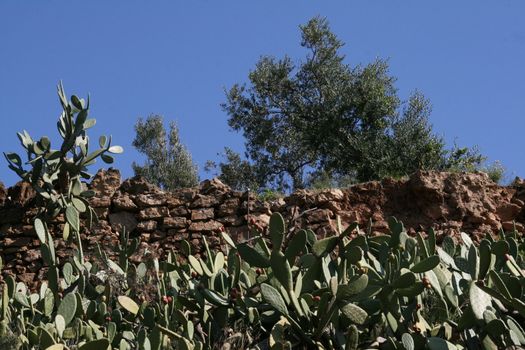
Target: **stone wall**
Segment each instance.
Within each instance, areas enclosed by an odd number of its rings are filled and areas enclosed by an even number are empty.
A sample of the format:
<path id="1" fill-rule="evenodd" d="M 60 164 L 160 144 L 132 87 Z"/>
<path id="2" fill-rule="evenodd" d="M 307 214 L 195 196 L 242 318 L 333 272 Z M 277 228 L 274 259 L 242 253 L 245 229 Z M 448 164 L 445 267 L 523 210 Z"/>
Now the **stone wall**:
<path id="1" fill-rule="evenodd" d="M 336 228 L 336 217 L 340 216 L 343 227 L 356 221 L 365 227 L 371 220 L 373 232 L 387 233 L 387 219 L 392 215 L 403 221 L 409 232 L 424 231 L 433 226 L 439 238 L 445 235 L 454 235 L 462 231 L 470 233 L 476 241 L 486 232 L 515 227 L 523 233 L 525 220 L 525 182 L 520 180 L 508 187 L 497 186 L 484 173 L 449 173 L 421 172 L 402 180 L 389 180 L 359 184 L 346 189 L 335 189 L 319 191 L 298 191 L 285 198 L 262 203 L 255 195 L 233 191 L 217 179 L 203 181 L 198 188 L 182 189 L 169 194 L 139 178 L 132 178 L 121 183 L 119 170 L 99 171 L 89 186 L 97 193 L 91 201 L 101 220 L 95 227 L 83 233 L 85 245 L 93 249 L 96 241 L 109 249 L 118 242 L 118 234 L 124 227 L 135 236 L 141 236 L 141 254 L 147 251 L 158 256 L 177 247 L 182 240 L 188 240 L 196 251 L 201 250 L 201 238 L 204 234 L 211 246 L 216 247 L 221 244 L 219 231 L 224 228 L 237 242 L 250 237 L 250 232 L 265 231 L 272 212 L 281 212 L 291 227 L 310 227 L 321 237 L 333 234 Z M 45 270 L 42 265 L 38 240 L 32 226 L 32 221 L 36 213 L 34 192 L 27 183 L 20 183 L 6 190 L 0 182 L 0 253 L 4 262 L 4 273 L 15 273 L 19 279 L 31 284 L 43 277 Z M 67 256 L 71 249 L 58 239 L 57 254 L 61 257 Z M 53 232 L 60 234 L 64 219 L 59 216 L 50 227 Z"/>

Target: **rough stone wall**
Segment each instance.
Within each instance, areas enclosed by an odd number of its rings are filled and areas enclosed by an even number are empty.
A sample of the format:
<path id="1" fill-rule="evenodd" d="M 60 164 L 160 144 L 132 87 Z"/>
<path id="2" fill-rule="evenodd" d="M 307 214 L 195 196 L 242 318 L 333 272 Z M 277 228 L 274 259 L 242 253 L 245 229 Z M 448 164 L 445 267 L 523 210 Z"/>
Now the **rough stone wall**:
<path id="1" fill-rule="evenodd" d="M 310 227 L 321 237 L 333 234 L 336 228 L 336 217 L 340 216 L 343 228 L 355 221 L 365 227 L 371 220 L 374 233 L 388 232 L 386 220 L 391 216 L 397 216 L 412 234 L 433 227 L 441 239 L 445 235 L 454 235 L 462 231 L 470 233 L 476 241 L 487 232 L 516 227 L 518 231 L 523 232 L 525 220 L 525 181 L 515 181 L 514 186 L 502 187 L 494 183 L 483 173 L 453 173 L 419 172 L 404 180 L 389 180 L 359 184 L 346 189 L 335 189 L 319 191 L 298 191 L 285 198 L 263 203 L 252 194 L 233 191 L 216 179 L 203 181 L 199 187 L 179 190 L 171 193 L 164 192 L 140 178 L 132 178 L 121 183 L 119 170 L 99 171 L 90 186 L 97 194 L 90 202 L 99 215 L 100 222 L 90 230 L 84 230 L 83 239 L 88 248 L 93 248 L 96 241 L 109 249 L 117 244 L 118 234 L 124 227 L 135 236 L 140 236 L 141 242 L 139 258 L 146 250 L 159 256 L 177 247 L 182 240 L 188 240 L 197 252 L 201 250 L 201 237 L 205 235 L 212 248 L 220 244 L 219 233 L 223 227 L 236 241 L 246 240 L 254 230 L 265 232 L 271 213 L 280 211 L 287 220 L 289 227 Z M 39 243 L 32 225 L 36 209 L 36 196 L 28 183 L 20 183 L 7 190 L 0 182 L 0 253 L 4 262 L 4 273 L 15 273 L 19 279 L 31 285 L 44 277 L 45 269 L 40 258 Z M 70 248 L 57 238 L 57 255 L 64 258 L 71 253 Z M 59 216 L 49 227 L 59 236 L 65 219 Z"/>

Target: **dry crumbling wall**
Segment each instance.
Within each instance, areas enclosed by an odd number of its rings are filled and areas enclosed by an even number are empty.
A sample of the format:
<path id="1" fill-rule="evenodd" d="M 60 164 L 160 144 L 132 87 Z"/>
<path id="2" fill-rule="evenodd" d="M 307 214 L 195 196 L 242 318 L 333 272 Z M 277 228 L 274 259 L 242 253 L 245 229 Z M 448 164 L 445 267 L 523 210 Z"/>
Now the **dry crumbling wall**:
<path id="1" fill-rule="evenodd" d="M 320 236 L 333 234 L 336 226 L 336 215 L 340 216 L 343 227 L 354 221 L 367 226 L 371 219 L 373 232 L 387 232 L 387 217 L 394 216 L 403 221 L 409 232 L 424 231 L 431 227 L 435 229 L 439 237 L 465 231 L 478 240 L 485 232 L 513 228 L 514 222 L 518 231 L 523 232 L 525 220 L 525 181 L 516 181 L 513 186 L 503 187 L 494 183 L 484 174 L 421 172 L 406 179 L 363 183 L 349 188 L 318 191 L 298 191 L 287 197 L 268 202 L 261 202 L 252 194 L 237 192 L 215 179 L 203 181 L 199 187 L 179 190 L 172 193 L 164 192 L 140 178 L 129 179 L 121 183 L 119 170 L 99 171 L 90 186 L 97 193 L 91 202 L 101 220 L 92 230 L 84 232 L 83 238 L 89 248 L 97 242 L 109 248 L 115 245 L 123 227 L 141 238 L 141 253 L 147 251 L 157 256 L 177 247 L 181 240 L 188 240 L 196 250 L 201 250 L 201 238 L 204 234 L 212 246 L 220 244 L 219 231 L 223 228 L 239 241 L 248 237 L 250 230 L 265 230 L 272 212 L 281 212 L 292 227 L 310 227 Z M 4 273 L 15 273 L 19 279 L 31 284 L 44 276 L 38 240 L 32 226 L 32 220 L 36 213 L 34 192 L 26 182 L 7 189 L 0 183 L 0 253 L 4 262 Z M 68 255 L 70 248 L 58 240 L 57 255 L 62 258 Z M 61 216 L 51 226 L 52 231 L 59 234 L 64 221 Z"/>

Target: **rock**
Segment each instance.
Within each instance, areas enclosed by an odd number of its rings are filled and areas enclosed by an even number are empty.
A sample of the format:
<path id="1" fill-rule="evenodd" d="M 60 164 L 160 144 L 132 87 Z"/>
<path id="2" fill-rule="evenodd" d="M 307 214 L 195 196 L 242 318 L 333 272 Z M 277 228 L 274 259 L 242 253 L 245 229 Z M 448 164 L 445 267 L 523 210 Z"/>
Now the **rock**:
<path id="1" fill-rule="evenodd" d="M 197 253 L 203 253 L 202 238 L 204 234 L 211 246 L 220 244 L 219 230 L 224 227 L 234 240 L 243 241 L 253 236 L 253 229 L 266 235 L 270 214 L 280 212 L 292 230 L 308 227 L 315 231 L 319 238 L 334 234 L 337 230 L 336 216 L 340 216 L 343 229 L 355 221 L 364 230 L 372 220 L 372 234 L 377 235 L 388 232 L 387 218 L 394 216 L 403 222 L 410 236 L 434 228 L 439 241 L 446 235 L 457 236 L 462 230 L 478 242 L 486 232 L 495 232 L 499 229 L 511 230 L 515 227 L 520 232 L 525 231 L 525 181 L 520 180 L 507 187 L 496 185 L 483 173 L 445 173 L 421 171 L 402 179 L 389 179 L 358 184 L 341 190 L 333 189 L 319 191 L 299 190 L 287 197 L 267 202 L 260 201 L 254 193 L 233 191 L 216 179 L 206 180 L 198 187 L 165 192 L 139 177 L 124 181 L 121 185 L 118 170 L 98 171 L 90 186 L 98 193 L 91 201 L 102 220 L 88 231 L 81 233 L 89 255 L 97 242 L 108 249 L 118 243 L 118 234 L 124 228 L 137 233 L 141 241 L 142 252 L 149 250 L 151 256 L 162 256 L 172 249 L 178 249 L 181 239 L 189 240 Z M 36 273 L 35 280 L 46 278 L 39 251 L 39 243 L 33 228 L 33 221 L 38 209 L 33 206 L 35 194 L 28 183 L 20 183 L 7 191 L 0 185 L 0 245 L 6 273 Z M 65 259 L 72 255 L 72 246 L 57 239 L 57 255 Z M 59 236 L 64 226 L 64 215 L 59 215 L 49 223 L 52 233 Z M 140 261 L 140 252 L 133 259 Z M 248 228 L 246 219 L 251 219 Z M 110 257 L 115 254 L 108 250 Z"/>
<path id="2" fill-rule="evenodd" d="M 316 209 L 306 214 L 306 221 L 309 223 L 315 223 L 326 222 L 332 218 L 333 214 L 330 210 L 326 209 Z"/>
<path id="3" fill-rule="evenodd" d="M 213 208 L 206 208 L 202 209 L 198 209 L 192 210 L 191 215 L 191 220 L 194 221 L 201 221 L 211 219 L 215 218 L 214 217 L 214 212 Z"/>
<path id="4" fill-rule="evenodd" d="M 178 206 L 180 207 L 176 207 L 170 210 L 170 215 L 173 216 L 188 216 L 190 215 L 190 211 L 184 206 Z"/>
<path id="5" fill-rule="evenodd" d="M 189 234 L 187 231 L 183 230 L 170 229 L 167 233 L 169 238 L 170 236 L 173 240 L 179 242 L 177 241 L 188 240 L 189 238 Z"/>
<path id="6" fill-rule="evenodd" d="M 93 197 L 89 200 L 90 204 L 93 208 L 109 208 L 111 204 L 111 198 L 108 196 L 104 196 L 106 195 L 98 197 L 97 196 Z"/>
<path id="7" fill-rule="evenodd" d="M 183 199 L 177 197 L 172 194 L 168 194 L 167 198 L 166 199 L 166 204 L 170 209 L 182 206 L 186 203 L 185 202 Z"/>
<path id="8" fill-rule="evenodd" d="M 506 232 L 510 232 L 514 230 L 515 229 L 519 232 L 524 232 L 525 227 L 522 223 L 511 221 L 506 221 L 508 222 L 503 222 L 502 225 L 503 228 Z"/>
<path id="9" fill-rule="evenodd" d="M 24 261 L 28 263 L 30 263 L 39 260 L 41 257 L 41 253 L 40 249 L 31 249 L 25 252 Z"/>
<path id="10" fill-rule="evenodd" d="M 246 225 L 242 225 L 244 226 L 234 227 L 225 227 L 226 231 L 234 241 L 234 242 L 239 243 L 244 241 L 249 238 L 250 238 L 249 231 L 250 233 L 248 226 Z"/>
<path id="11" fill-rule="evenodd" d="M 331 211 L 335 214 L 338 214 L 344 211 L 343 208 L 342 204 L 338 202 L 326 202 L 322 204 L 321 207 L 327 209 Z"/>
<path id="12" fill-rule="evenodd" d="M 108 215 L 109 211 L 108 207 L 104 206 L 105 207 L 94 207 L 94 210 L 98 218 L 101 219 L 106 220 Z"/>
<path id="13" fill-rule="evenodd" d="M 183 217 L 164 217 L 163 220 L 163 224 L 164 228 L 170 229 L 173 228 L 185 228 L 187 225 L 187 219 Z"/>
<path id="14" fill-rule="evenodd" d="M 251 200 L 248 202 L 249 201 L 244 201 L 240 204 L 238 212 L 242 214 L 253 213 L 258 213 L 271 214 L 271 208 L 270 203 L 264 202 L 260 200 Z"/>
<path id="15" fill-rule="evenodd" d="M 171 192 L 171 195 L 181 200 L 185 203 L 191 203 L 197 194 L 198 194 L 199 190 L 198 188 L 186 188 L 184 189 L 177 189 Z"/>
<path id="16" fill-rule="evenodd" d="M 113 231 L 118 232 L 123 232 L 124 228 L 129 233 L 134 231 L 137 227 L 138 223 L 135 217 L 132 213 L 126 212 L 119 212 L 117 213 L 109 214 L 109 222 Z"/>
<path id="17" fill-rule="evenodd" d="M 279 212 L 282 207 L 283 209 L 286 205 L 284 198 L 280 198 L 270 201 L 270 208 L 271 212 Z"/>
<path id="18" fill-rule="evenodd" d="M 433 221 L 443 218 L 447 212 L 444 205 L 445 200 L 443 191 L 444 189 L 444 182 L 442 177 L 438 176 L 425 176 L 424 172 L 418 172 L 410 178 L 408 186 L 410 189 L 411 198 L 414 200 L 413 204 L 421 209 L 423 215 Z"/>
<path id="19" fill-rule="evenodd" d="M 272 214 L 270 203 L 261 201 L 256 201 L 255 204 L 255 208 L 251 212 L 264 214 L 271 215 L 271 212 Z"/>
<path id="20" fill-rule="evenodd" d="M 3 248 L 2 252 L 7 255 L 12 254 L 19 254 L 21 250 L 20 247 L 5 247 L 7 248 Z"/>
<path id="21" fill-rule="evenodd" d="M 357 223 L 364 222 L 364 220 L 361 216 L 359 212 L 360 211 L 348 211 L 340 213 L 340 215 L 341 221 L 349 223 L 359 222 Z"/>
<path id="22" fill-rule="evenodd" d="M 165 238 L 166 238 L 167 235 L 166 232 L 158 230 L 157 230 L 153 232 L 150 237 L 150 241 L 153 242 L 161 240 Z"/>
<path id="23" fill-rule="evenodd" d="M 377 221 L 372 223 L 372 229 L 379 232 L 384 233 L 388 233 L 389 231 L 389 226 L 387 222 L 385 221 Z"/>
<path id="24" fill-rule="evenodd" d="M 220 229 L 220 228 L 224 226 L 220 223 L 216 221 L 212 220 L 208 221 L 206 221 L 192 222 L 190 225 L 188 230 L 191 232 L 211 231 L 215 231 Z"/>
<path id="25" fill-rule="evenodd" d="M 32 238 L 28 237 L 22 237 L 14 238 L 6 237 L 3 242 L 3 246 L 6 248 L 15 247 L 25 247 L 32 243 Z"/>
<path id="26" fill-rule="evenodd" d="M 231 192 L 231 188 L 223 183 L 220 179 L 216 177 L 210 180 L 206 180 L 202 181 L 199 187 L 200 187 L 200 192 L 203 194 L 214 194 L 218 193 L 222 194 L 223 193 Z"/>
<path id="27" fill-rule="evenodd" d="M 117 191 L 116 195 L 113 197 L 112 202 L 114 209 L 118 211 L 134 211 L 138 210 L 138 207 L 130 197 L 129 194 L 120 192 L 121 191 Z"/>
<path id="28" fill-rule="evenodd" d="M 463 225 L 464 224 L 460 221 L 459 221 L 449 220 L 451 221 L 447 221 L 446 224 L 443 225 L 443 227 L 457 230 L 458 231 L 460 231 Z"/>
<path id="29" fill-rule="evenodd" d="M 27 270 L 30 272 L 34 273 L 38 273 L 43 266 L 43 263 L 39 261 L 35 261 L 30 263 L 27 265 Z"/>
<path id="30" fill-rule="evenodd" d="M 3 207 L 7 199 L 7 190 L 2 182 L 0 180 L 0 207 Z"/>
<path id="31" fill-rule="evenodd" d="M 502 205 L 497 208 L 496 212 L 499 217 L 500 221 L 510 221 L 516 218 L 519 213 L 520 213 L 522 208 L 517 205 L 518 204 L 511 203 L 507 203 Z"/>
<path id="32" fill-rule="evenodd" d="M 36 194 L 32 187 L 30 183 L 22 181 L 20 181 L 12 187 L 7 190 L 9 199 L 10 197 L 10 202 L 15 206 L 24 207 L 34 198 Z"/>
<path id="33" fill-rule="evenodd" d="M 150 232 L 154 231 L 157 227 L 157 222 L 152 220 L 148 220 L 150 221 L 143 221 L 138 223 L 137 228 L 139 231 L 144 232 Z"/>
<path id="34" fill-rule="evenodd" d="M 120 189 L 122 192 L 134 195 L 140 194 L 157 193 L 162 192 L 157 186 L 150 183 L 142 176 L 136 176 L 126 180 L 121 184 Z"/>
<path id="35" fill-rule="evenodd" d="M 91 182 L 90 187 L 96 193 L 96 197 L 106 196 L 111 198 L 121 184 L 121 178 L 119 170 L 111 168 L 107 170 L 102 169 L 98 171 Z"/>
<path id="36" fill-rule="evenodd" d="M 192 251 L 200 251 L 201 245 L 201 237 L 195 237 L 197 238 L 193 238 L 189 241 Z"/>
<path id="37" fill-rule="evenodd" d="M 371 219 L 373 222 L 386 221 L 383 216 L 380 212 L 375 212 L 373 213 L 372 214 Z"/>
<path id="38" fill-rule="evenodd" d="M 140 211 L 139 214 L 139 219 L 141 220 L 158 219 L 164 217 L 169 216 L 169 209 L 166 207 L 151 207 Z"/>
<path id="39" fill-rule="evenodd" d="M 135 201 L 136 205 L 140 208 L 145 208 L 149 207 L 165 205 L 167 201 L 166 196 L 162 193 L 156 193 L 154 194 L 141 194 L 137 196 L 136 195 Z"/>
<path id="40" fill-rule="evenodd" d="M 235 215 L 231 215 L 231 216 L 222 217 L 217 219 L 216 220 L 226 226 L 239 226 L 246 222 L 245 221 L 244 218 Z"/>
<path id="41" fill-rule="evenodd" d="M 315 199 L 315 201 L 319 204 L 325 203 L 328 202 L 338 202 L 343 200 L 344 199 L 344 195 L 341 189 L 329 189 L 329 190 L 325 190 L 318 193 Z"/>
<path id="42" fill-rule="evenodd" d="M 309 208 L 310 205 L 313 204 L 313 200 L 307 190 L 298 190 L 294 192 L 289 196 L 284 199 L 286 203 L 286 205 L 291 206 L 296 206 L 301 207 L 305 209 Z"/>
<path id="43" fill-rule="evenodd" d="M 33 282 L 35 278 L 36 273 L 28 273 L 24 272 L 24 273 L 17 274 L 16 279 L 17 277 L 17 280 L 29 286 L 33 285 Z"/>
<path id="44" fill-rule="evenodd" d="M 190 208 L 208 208 L 216 205 L 219 204 L 219 199 L 215 197 L 211 196 L 204 195 L 198 194 L 193 201 L 190 206 Z"/>
<path id="45" fill-rule="evenodd" d="M 239 206 L 239 202 L 240 202 L 239 198 L 231 198 L 226 200 L 225 199 L 224 203 L 219 206 L 218 212 L 218 216 L 222 217 L 223 216 L 228 216 L 236 214 L 237 211 Z"/>
<path id="46" fill-rule="evenodd" d="M 260 229 L 264 229 L 263 228 L 268 226 L 269 224 L 270 219 L 270 215 L 266 214 L 257 214 L 255 215 L 250 215 L 250 218 L 254 220 L 254 225 L 258 226 L 259 228 Z"/>

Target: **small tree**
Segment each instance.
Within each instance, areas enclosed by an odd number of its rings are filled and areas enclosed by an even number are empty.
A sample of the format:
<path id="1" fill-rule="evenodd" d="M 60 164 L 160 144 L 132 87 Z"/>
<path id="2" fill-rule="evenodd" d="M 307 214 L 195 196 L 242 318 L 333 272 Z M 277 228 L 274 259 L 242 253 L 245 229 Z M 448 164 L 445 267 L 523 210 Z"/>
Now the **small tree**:
<path id="1" fill-rule="evenodd" d="M 237 191 L 245 191 L 249 190 L 254 191 L 258 191 L 264 184 L 264 180 L 258 179 L 257 168 L 252 165 L 248 161 L 241 158 L 240 154 L 227 147 L 225 147 L 223 155 L 225 159 L 225 161 L 218 164 L 212 161 L 207 161 L 205 167 L 205 171 L 210 173 L 218 168 L 220 170 L 220 174 L 215 173 L 214 175 L 218 177 L 221 181 Z"/>
<path id="2" fill-rule="evenodd" d="M 466 148 L 464 153 L 445 149 L 445 144 L 441 137 L 435 135 L 429 122 L 430 104 L 420 92 L 414 94 L 403 104 L 394 85 L 396 78 L 390 74 L 387 61 L 379 59 L 366 65 L 351 66 L 345 62 L 345 57 L 340 51 L 344 44 L 331 31 L 326 18 L 316 17 L 301 27 L 301 45 L 307 52 L 305 59 L 295 62 L 287 56 L 280 59 L 267 56 L 262 57 L 248 76 L 249 85 L 236 84 L 227 91 L 226 101 L 222 106 L 229 118 L 228 123 L 233 130 L 242 132 L 246 140 L 246 155 L 259 176 L 266 181 L 263 186 L 277 185 L 280 190 L 297 189 L 314 184 L 324 186 L 331 183 L 376 180 L 389 176 L 400 177 L 421 169 L 446 170 L 448 166 L 456 168 L 477 168 L 479 164 L 476 151 Z"/>
<path id="3" fill-rule="evenodd" d="M 186 148 L 180 141 L 179 131 L 175 122 L 170 122 L 169 127 L 169 134 L 164 127 L 163 118 L 158 115 L 151 115 L 145 121 L 140 117 L 135 126 L 136 135 L 132 145 L 141 153 L 145 154 L 147 158 L 144 165 L 140 165 L 135 162 L 132 165 L 135 175 L 140 175 L 145 177 L 149 181 L 168 191 L 178 188 L 192 187 L 197 185 L 199 180 L 198 175 L 197 166 L 193 163 L 191 155 Z"/>
<path id="4" fill-rule="evenodd" d="M 339 51 L 344 44 L 331 32 L 326 18 L 315 17 L 301 28 L 301 46 L 308 51 L 305 60 L 295 63 L 288 57 L 281 58 L 263 57 L 249 74 L 250 86 L 235 85 L 227 92 L 227 102 L 222 105 L 229 116 L 228 124 L 236 131 L 242 131 L 246 139 L 247 154 L 260 174 L 264 174 L 269 183 L 290 184 L 291 190 L 307 186 L 309 180 L 321 174 L 338 174 L 337 177 L 352 177 L 362 182 L 389 174 L 394 164 L 389 160 L 393 156 L 385 145 L 392 142 L 392 126 L 397 116 L 400 103 L 394 84 L 395 78 L 389 74 L 386 60 L 377 60 L 367 65 L 352 67 L 344 62 L 345 56 Z"/>

